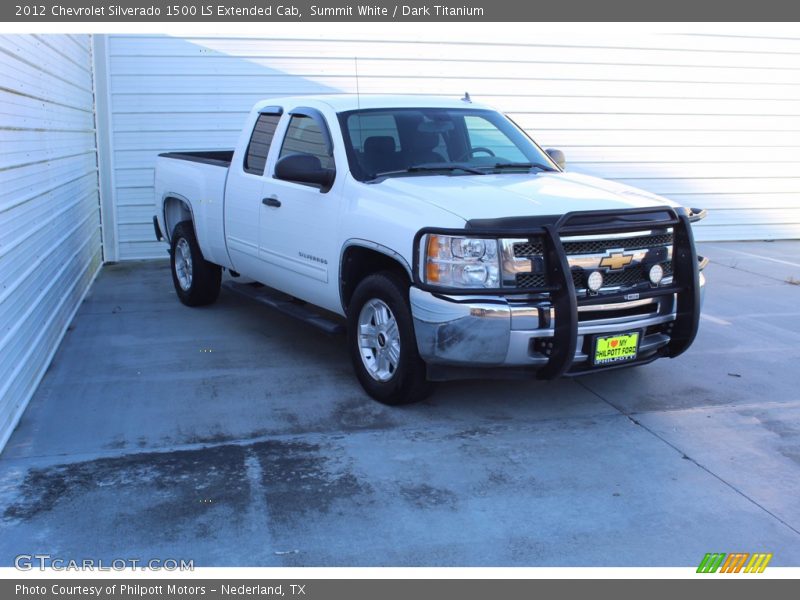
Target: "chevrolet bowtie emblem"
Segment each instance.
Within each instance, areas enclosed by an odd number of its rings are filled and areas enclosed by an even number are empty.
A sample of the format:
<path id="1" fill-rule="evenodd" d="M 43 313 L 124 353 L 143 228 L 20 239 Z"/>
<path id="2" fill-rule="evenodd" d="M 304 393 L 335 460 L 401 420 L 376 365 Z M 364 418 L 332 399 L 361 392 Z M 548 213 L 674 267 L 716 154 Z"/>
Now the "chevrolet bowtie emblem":
<path id="1" fill-rule="evenodd" d="M 633 259 L 633 255 L 618 253 L 613 253 L 605 257 L 600 262 L 600 266 L 612 270 L 619 270 L 630 264 Z"/>

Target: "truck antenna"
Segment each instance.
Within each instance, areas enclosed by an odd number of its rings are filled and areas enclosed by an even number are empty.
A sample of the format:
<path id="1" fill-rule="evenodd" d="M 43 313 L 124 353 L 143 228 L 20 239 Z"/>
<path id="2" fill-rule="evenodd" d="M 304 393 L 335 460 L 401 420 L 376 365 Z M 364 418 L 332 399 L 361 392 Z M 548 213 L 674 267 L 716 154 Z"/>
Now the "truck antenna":
<path id="1" fill-rule="evenodd" d="M 354 57 L 355 71 L 356 82 L 357 102 L 357 107 L 360 111 L 360 88 L 359 81 L 358 64 L 358 60 L 357 56 Z"/>
<path id="2" fill-rule="evenodd" d="M 359 137 L 359 143 L 363 151 L 364 146 L 364 142 L 362 128 L 362 117 L 360 113 L 360 88 L 359 81 L 358 64 L 358 60 L 357 56 L 354 56 L 355 72 L 356 82 L 357 104 L 357 109 L 359 113 L 357 117 L 358 121 Z"/>
<path id="3" fill-rule="evenodd" d="M 463 102 L 470 103 L 472 102 L 470 96 L 468 92 L 465 92 L 465 95 L 461 99 Z"/>

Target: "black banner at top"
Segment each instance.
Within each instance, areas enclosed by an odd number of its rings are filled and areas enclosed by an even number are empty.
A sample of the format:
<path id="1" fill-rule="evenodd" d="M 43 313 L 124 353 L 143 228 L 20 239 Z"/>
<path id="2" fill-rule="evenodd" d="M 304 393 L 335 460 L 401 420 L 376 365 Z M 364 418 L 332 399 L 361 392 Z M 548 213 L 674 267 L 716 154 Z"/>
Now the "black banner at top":
<path id="1" fill-rule="evenodd" d="M 435 0 L 428 1 L 410 0 L 399 2 L 392 0 L 337 1 L 305 0 L 164 0 L 14 0 L 0 4 L 0 15 L 5 22 L 230 22 L 425 22 L 545 22 L 564 21 L 629 22 L 634 21 L 701 22 L 800 21 L 800 3 L 783 0 L 761 0 L 756 3 L 739 0 L 670 0 L 666 2 L 649 2 L 645 0 L 572 0 L 565 2 L 546 0 Z"/>

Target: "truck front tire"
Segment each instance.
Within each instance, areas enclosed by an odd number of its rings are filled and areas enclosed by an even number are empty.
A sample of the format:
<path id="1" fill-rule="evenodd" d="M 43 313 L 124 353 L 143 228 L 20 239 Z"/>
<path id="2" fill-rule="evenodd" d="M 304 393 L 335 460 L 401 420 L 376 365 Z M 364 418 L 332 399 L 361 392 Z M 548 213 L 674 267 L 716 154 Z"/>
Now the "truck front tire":
<path id="1" fill-rule="evenodd" d="M 348 310 L 348 345 L 355 372 L 365 391 L 374 399 L 387 405 L 398 405 L 411 403 L 422 400 L 430 393 L 431 385 L 426 378 L 426 367 L 418 352 L 408 300 L 408 284 L 404 277 L 393 272 L 386 271 L 368 276 L 360 282 L 353 294 Z"/>
<path id="2" fill-rule="evenodd" d="M 215 302 L 219 294 L 221 283 L 221 267 L 206 261 L 203 257 L 195 236 L 191 221 L 182 221 L 176 225 L 172 235 L 171 244 L 170 260 L 173 282 L 178 297 L 183 304 L 193 307 L 207 305 Z"/>

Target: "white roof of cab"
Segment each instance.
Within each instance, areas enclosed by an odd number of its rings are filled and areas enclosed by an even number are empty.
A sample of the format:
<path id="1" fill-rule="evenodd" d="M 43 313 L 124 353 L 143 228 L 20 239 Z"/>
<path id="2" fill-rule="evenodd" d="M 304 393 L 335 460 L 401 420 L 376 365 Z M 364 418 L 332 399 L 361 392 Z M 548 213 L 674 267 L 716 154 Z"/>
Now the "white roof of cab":
<path id="1" fill-rule="evenodd" d="M 315 103 L 325 103 L 336 112 L 342 112 L 359 109 L 394 108 L 467 108 L 490 109 L 492 108 L 475 102 L 466 102 L 456 97 L 444 97 L 413 95 L 361 95 L 360 99 L 356 94 L 337 94 L 333 95 L 317 95 L 286 97 L 282 97 L 262 100 L 255 105 L 255 111 L 267 106 L 276 106 L 291 107 L 304 105 L 313 107 Z"/>

